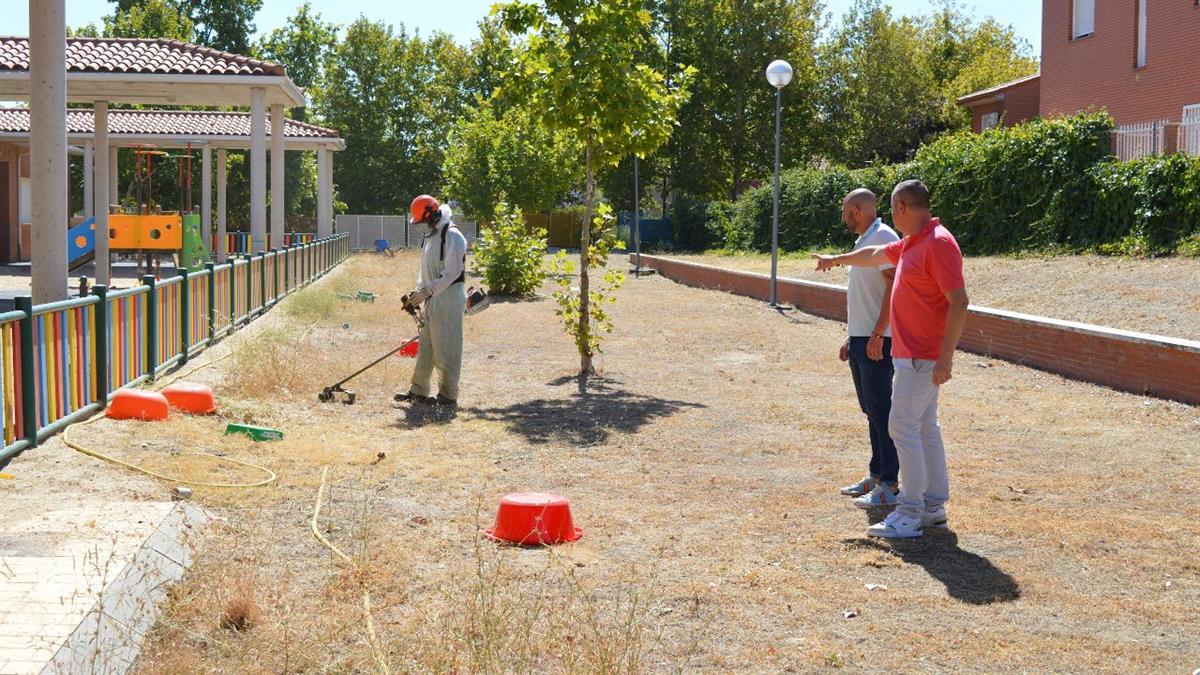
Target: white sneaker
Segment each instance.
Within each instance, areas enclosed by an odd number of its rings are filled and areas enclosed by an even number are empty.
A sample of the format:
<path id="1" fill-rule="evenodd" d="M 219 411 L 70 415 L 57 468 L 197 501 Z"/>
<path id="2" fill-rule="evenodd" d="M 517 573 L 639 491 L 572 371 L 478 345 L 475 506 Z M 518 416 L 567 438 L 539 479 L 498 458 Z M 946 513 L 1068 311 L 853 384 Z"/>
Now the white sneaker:
<path id="1" fill-rule="evenodd" d="M 856 483 L 845 487 L 840 488 L 840 493 L 847 496 L 858 497 L 866 494 L 875 488 L 876 482 L 873 477 L 868 476 Z"/>
<path id="2" fill-rule="evenodd" d="M 877 507 L 894 506 L 898 503 L 898 494 L 892 491 L 891 487 L 883 484 L 877 484 L 870 492 L 853 500 L 854 505 L 863 509 L 868 509 Z"/>
<path id="3" fill-rule="evenodd" d="M 869 536 L 887 538 L 913 538 L 922 536 L 921 519 L 902 515 L 900 511 L 896 510 L 891 513 L 882 521 L 868 527 L 865 533 Z"/>
<path id="4" fill-rule="evenodd" d="M 948 519 L 944 505 L 940 505 L 932 510 L 928 510 L 923 511 L 921 519 L 921 525 L 923 529 L 936 528 L 948 528 Z"/>

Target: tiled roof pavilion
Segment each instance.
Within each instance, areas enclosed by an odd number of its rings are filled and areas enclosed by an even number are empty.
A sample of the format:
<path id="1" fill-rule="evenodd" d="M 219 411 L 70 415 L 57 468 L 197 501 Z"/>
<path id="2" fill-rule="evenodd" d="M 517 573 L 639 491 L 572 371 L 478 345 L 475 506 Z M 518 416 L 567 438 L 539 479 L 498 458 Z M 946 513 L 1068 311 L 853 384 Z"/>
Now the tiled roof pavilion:
<path id="1" fill-rule="evenodd" d="M 176 146 L 205 144 L 230 148 L 249 148 L 251 128 L 250 114 L 245 112 L 175 110 L 110 110 L 108 117 L 109 143 L 117 145 L 150 144 L 160 146 Z M 337 131 L 292 119 L 285 119 L 285 139 L 288 150 L 299 150 L 319 146 L 337 150 L 344 149 L 344 143 Z M 11 140 L 18 142 L 27 141 L 30 131 L 30 111 L 26 108 L 0 108 L 0 141 Z M 68 109 L 67 114 L 67 131 L 70 142 L 90 141 L 94 133 L 94 115 L 92 109 Z M 266 131 L 270 137 L 269 125 Z"/>
<path id="2" fill-rule="evenodd" d="M 281 65 L 172 40 L 123 38 L 66 38 L 66 58 L 68 101 L 112 100 L 125 103 L 215 106 L 250 106 L 250 86 L 266 88 L 266 105 L 281 104 L 290 107 L 306 105 L 303 93 L 287 76 Z M 29 96 L 29 38 L 0 36 L 0 99 L 23 99 Z"/>

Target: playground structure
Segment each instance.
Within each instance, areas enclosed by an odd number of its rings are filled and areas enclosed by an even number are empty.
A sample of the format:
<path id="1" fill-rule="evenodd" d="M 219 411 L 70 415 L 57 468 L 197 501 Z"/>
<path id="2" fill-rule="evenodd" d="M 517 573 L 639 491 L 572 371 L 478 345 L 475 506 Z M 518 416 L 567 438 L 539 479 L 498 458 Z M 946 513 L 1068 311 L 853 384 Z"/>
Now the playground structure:
<path id="1" fill-rule="evenodd" d="M 110 251 L 117 253 L 131 253 L 137 256 L 139 267 L 149 271 L 152 263 L 156 272 L 161 269 L 162 255 L 171 255 L 177 270 L 197 271 L 212 259 L 201 232 L 200 214 L 192 212 L 192 155 L 190 144 L 184 154 L 176 154 L 180 211 L 163 212 L 153 200 L 152 161 L 155 156 L 170 158 L 168 152 L 137 146 L 135 175 L 136 207 L 128 212 L 114 211 L 110 205 L 108 238 Z M 71 272 L 94 260 L 97 235 L 95 217 L 91 217 L 68 231 L 68 265 Z"/>

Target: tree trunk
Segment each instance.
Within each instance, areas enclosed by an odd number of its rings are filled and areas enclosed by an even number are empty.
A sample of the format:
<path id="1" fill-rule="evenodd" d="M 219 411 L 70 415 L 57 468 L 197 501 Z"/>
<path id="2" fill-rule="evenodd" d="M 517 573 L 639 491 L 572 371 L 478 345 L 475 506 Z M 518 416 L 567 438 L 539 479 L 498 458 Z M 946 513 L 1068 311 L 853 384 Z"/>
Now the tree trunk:
<path id="1" fill-rule="evenodd" d="M 581 356 L 581 376 L 586 376 L 594 372 L 592 361 L 593 356 L 589 346 L 590 338 L 589 267 L 590 229 L 594 207 L 594 178 L 590 155 L 590 146 L 585 151 L 586 176 L 585 191 L 585 215 L 581 233 L 580 252 L 580 290 L 579 349 Z"/>

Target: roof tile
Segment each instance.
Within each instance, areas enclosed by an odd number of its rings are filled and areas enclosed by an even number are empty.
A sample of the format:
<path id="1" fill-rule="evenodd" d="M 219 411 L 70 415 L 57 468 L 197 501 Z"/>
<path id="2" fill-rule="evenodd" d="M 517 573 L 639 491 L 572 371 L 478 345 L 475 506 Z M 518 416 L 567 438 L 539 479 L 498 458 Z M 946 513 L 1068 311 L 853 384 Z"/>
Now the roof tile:
<path id="1" fill-rule="evenodd" d="M 66 39 L 67 72 L 107 72 L 159 74 L 235 75 L 258 76 L 286 76 L 284 67 L 276 63 L 258 60 L 197 45 L 164 39 L 118 38 L 90 38 L 75 37 Z M 0 37 L 0 71 L 27 71 L 29 67 L 29 42 L 27 37 Z"/>
<path id="2" fill-rule="evenodd" d="M 200 138 L 211 136 L 250 136 L 250 114 L 245 112 L 171 110 L 130 110 L 118 109 L 109 111 L 109 131 L 112 136 L 131 135 L 152 135 L 189 136 Z M 340 138 L 337 131 L 285 117 L 285 138 Z M 29 133 L 30 116 L 28 108 L 0 108 L 0 133 Z M 94 118 L 92 109 L 67 109 L 67 133 L 89 134 L 94 132 Z M 269 124 L 266 135 L 270 135 Z"/>

